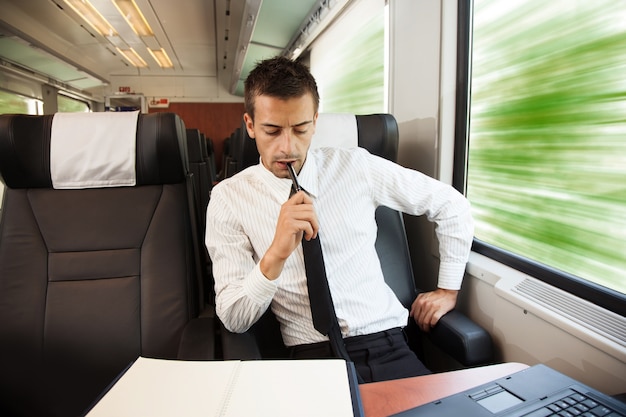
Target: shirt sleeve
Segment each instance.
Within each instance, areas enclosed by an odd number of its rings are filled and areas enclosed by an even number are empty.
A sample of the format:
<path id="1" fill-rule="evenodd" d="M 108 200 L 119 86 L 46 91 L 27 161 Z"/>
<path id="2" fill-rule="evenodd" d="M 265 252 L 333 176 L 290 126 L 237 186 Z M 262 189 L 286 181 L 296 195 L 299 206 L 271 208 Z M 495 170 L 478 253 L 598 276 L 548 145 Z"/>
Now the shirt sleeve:
<path id="1" fill-rule="evenodd" d="M 230 331 L 239 333 L 247 331 L 261 316 L 268 308 L 277 289 L 280 278 L 272 281 L 267 279 L 261 272 L 248 238 L 242 230 L 233 211 L 229 209 L 228 202 L 219 191 L 219 187 L 215 187 L 212 194 L 207 210 L 207 217 L 205 242 L 212 261 L 213 275 L 215 283 L 216 303 L 216 312 L 226 328 Z"/>
<path id="2" fill-rule="evenodd" d="M 439 243 L 440 262 L 438 280 L 438 288 L 458 290 L 461 286 L 473 239 L 474 227 L 469 201 L 453 187 L 417 171 L 403 167 L 385 159 L 366 153 L 363 158 L 368 161 L 362 165 L 367 168 L 364 174 L 370 181 L 375 200 L 380 204 L 408 214 L 418 216 L 425 215 L 428 220 L 435 223 L 435 230 Z"/>

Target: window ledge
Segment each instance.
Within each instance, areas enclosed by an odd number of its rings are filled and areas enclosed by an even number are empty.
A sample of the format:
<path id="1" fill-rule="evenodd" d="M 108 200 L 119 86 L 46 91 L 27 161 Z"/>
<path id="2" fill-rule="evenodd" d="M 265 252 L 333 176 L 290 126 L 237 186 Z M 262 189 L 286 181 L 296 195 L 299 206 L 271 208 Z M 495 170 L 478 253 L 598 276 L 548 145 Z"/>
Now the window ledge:
<path id="1" fill-rule="evenodd" d="M 480 254 L 472 252 L 467 267 L 467 274 L 492 286 L 496 295 L 501 297 L 544 320 L 601 350 L 621 361 L 626 361 L 626 318 L 571 294 Z"/>

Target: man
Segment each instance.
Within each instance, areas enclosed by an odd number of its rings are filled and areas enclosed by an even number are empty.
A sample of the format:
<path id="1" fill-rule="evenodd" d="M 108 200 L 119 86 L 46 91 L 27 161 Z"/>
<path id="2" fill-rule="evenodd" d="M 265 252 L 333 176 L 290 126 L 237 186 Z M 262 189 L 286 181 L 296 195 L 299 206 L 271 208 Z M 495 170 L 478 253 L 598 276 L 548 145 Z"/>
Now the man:
<path id="1" fill-rule="evenodd" d="M 215 186 L 208 206 L 206 242 L 213 264 L 217 313 L 227 329 L 234 332 L 245 332 L 270 306 L 280 323 L 283 340 L 295 358 L 329 357 L 335 355 L 326 337 L 313 326 L 301 241 L 320 237 L 328 283 L 335 311 L 348 354 L 365 382 L 419 375 L 429 372 L 408 347 L 402 332 L 409 314 L 385 283 L 375 248 L 376 233 L 375 210 L 380 204 L 414 215 L 425 215 L 437 224 L 441 262 L 437 290 L 420 295 L 413 303 L 410 314 L 425 332 L 455 306 L 473 236 L 473 225 L 468 201 L 451 187 L 424 175 L 358 149 L 310 148 L 318 114 L 319 97 L 315 80 L 305 65 L 280 57 L 259 62 L 245 81 L 245 125 L 260 154 L 260 162 Z M 287 164 L 292 164 L 303 190 L 290 196 L 291 185 Z"/>

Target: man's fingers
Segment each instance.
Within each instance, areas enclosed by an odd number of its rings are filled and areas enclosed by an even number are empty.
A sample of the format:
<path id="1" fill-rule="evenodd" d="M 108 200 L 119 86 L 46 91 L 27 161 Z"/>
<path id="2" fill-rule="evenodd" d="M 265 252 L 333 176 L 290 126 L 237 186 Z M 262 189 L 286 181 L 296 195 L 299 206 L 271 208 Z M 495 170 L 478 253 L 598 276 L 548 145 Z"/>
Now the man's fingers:
<path id="1" fill-rule="evenodd" d="M 317 231 L 314 227 L 311 221 L 305 220 L 301 220 L 296 222 L 295 227 L 299 236 L 299 240 L 305 239 L 308 241 L 316 237 L 317 235 Z"/>
<path id="2" fill-rule="evenodd" d="M 454 307 L 458 291 L 453 291 L 438 289 L 434 291 L 419 294 L 411 307 L 411 315 L 415 320 L 420 328 L 426 332 L 436 325 L 440 318 Z"/>
<path id="3" fill-rule="evenodd" d="M 432 323 L 433 312 L 432 309 L 424 308 L 426 309 L 422 309 L 422 313 L 420 316 L 419 322 L 422 326 L 422 330 L 426 331 L 426 332 L 430 330 L 434 323 Z"/>
<path id="4" fill-rule="evenodd" d="M 312 202 L 312 200 L 304 191 L 300 191 L 292 196 L 283 206 L 283 208 L 285 215 L 296 221 L 293 224 L 298 230 L 304 232 L 305 239 L 309 240 L 316 237 L 319 229 L 319 224 Z"/>
<path id="5" fill-rule="evenodd" d="M 292 204 L 312 204 L 313 202 L 312 198 L 303 190 L 301 190 L 290 197 L 288 201 Z"/>

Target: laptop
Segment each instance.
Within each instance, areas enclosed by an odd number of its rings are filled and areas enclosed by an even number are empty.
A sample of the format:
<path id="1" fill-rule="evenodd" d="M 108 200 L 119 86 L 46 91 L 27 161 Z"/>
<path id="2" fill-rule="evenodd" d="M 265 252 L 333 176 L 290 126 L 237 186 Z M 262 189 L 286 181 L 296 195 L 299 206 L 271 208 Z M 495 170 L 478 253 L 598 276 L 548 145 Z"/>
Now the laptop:
<path id="1" fill-rule="evenodd" d="M 626 404 L 581 383 L 547 366 L 540 364 L 451 396 L 392 415 L 396 417 L 492 417 L 496 416 L 519 417 L 575 416 L 588 417 L 626 417 Z"/>

